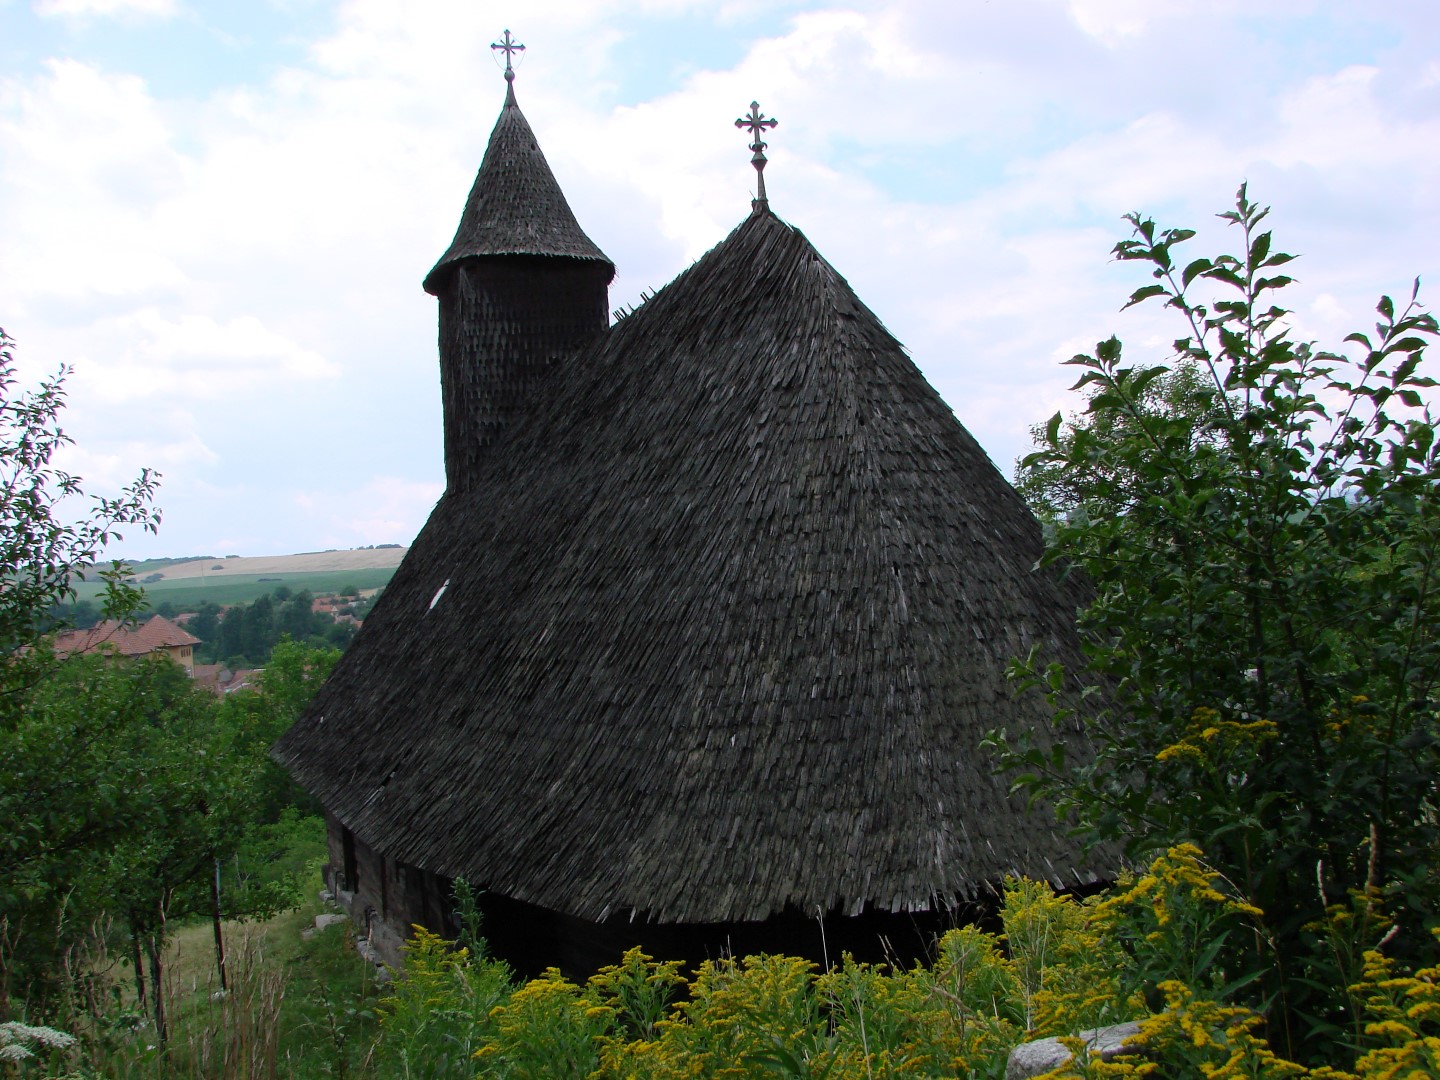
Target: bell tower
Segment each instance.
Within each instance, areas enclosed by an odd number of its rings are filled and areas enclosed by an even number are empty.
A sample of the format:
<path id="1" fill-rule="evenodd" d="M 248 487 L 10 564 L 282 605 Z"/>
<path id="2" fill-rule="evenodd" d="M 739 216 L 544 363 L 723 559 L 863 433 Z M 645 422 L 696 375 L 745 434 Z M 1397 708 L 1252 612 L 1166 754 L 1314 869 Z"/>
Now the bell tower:
<path id="1" fill-rule="evenodd" d="M 483 459 L 502 432 L 531 404 L 546 371 L 608 326 L 608 288 L 615 266 L 583 232 L 566 200 L 515 97 L 513 55 L 525 48 L 513 41 L 507 29 L 503 42 L 491 46 L 506 54 L 506 97 L 451 245 L 423 281 L 424 289 L 439 300 L 439 337 L 447 492 L 455 493 L 469 488 Z"/>

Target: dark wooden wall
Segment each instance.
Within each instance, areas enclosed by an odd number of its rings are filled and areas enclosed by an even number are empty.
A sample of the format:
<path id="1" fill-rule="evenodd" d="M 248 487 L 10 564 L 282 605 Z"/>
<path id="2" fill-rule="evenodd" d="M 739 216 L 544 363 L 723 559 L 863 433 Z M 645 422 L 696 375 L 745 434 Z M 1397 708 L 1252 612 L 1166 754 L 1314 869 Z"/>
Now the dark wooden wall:
<path id="1" fill-rule="evenodd" d="M 609 264 L 594 260 L 519 255 L 474 257 L 450 271 L 438 296 L 443 419 L 447 486 L 452 493 L 465 488 L 497 437 L 519 412 L 527 409 L 550 367 L 564 360 L 608 326 L 608 283 L 612 273 Z"/>
<path id="2" fill-rule="evenodd" d="M 460 928 L 453 918 L 454 905 L 450 881 L 380 854 L 348 831 L 337 819 L 327 815 L 329 862 L 324 871 L 325 884 L 356 923 L 356 934 L 367 941 L 384 962 L 399 968 L 403 958 L 401 946 L 411 935 L 416 924 L 453 939 Z"/>
<path id="3" fill-rule="evenodd" d="M 837 963 L 846 952 L 863 962 L 909 964 L 932 960 L 936 940 L 952 926 L 993 920 L 997 902 L 978 902 L 949 910 L 914 913 L 866 912 L 859 916 L 826 915 L 823 919 L 791 910 L 761 922 L 662 925 L 620 917 L 597 923 L 568 916 L 483 891 L 479 898 L 483 934 L 493 955 L 508 962 L 519 977 L 531 978 L 552 966 L 581 981 L 602 966 L 618 962 L 626 950 L 638 945 L 655 959 L 682 959 L 691 970 L 707 959 L 767 953 L 801 956 L 822 966 Z M 330 817 L 327 883 L 380 957 L 393 966 L 401 966 L 400 947 L 417 924 L 449 938 L 459 933 L 451 881 L 380 855 Z"/>

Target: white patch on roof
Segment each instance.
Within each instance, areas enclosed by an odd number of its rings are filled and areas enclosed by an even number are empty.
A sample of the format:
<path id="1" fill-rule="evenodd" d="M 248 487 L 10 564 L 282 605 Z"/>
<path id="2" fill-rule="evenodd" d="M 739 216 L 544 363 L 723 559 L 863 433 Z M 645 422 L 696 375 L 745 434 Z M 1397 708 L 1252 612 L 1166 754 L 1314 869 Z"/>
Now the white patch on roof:
<path id="1" fill-rule="evenodd" d="M 427 611 L 433 610 L 445 592 L 450 582 L 447 578 L 434 595 L 428 606 Z"/>

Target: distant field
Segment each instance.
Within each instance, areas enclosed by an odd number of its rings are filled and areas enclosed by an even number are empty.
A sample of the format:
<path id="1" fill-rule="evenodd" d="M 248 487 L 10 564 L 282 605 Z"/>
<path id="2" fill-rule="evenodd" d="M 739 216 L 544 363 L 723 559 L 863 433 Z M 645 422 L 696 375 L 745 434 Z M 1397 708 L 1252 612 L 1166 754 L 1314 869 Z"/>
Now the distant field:
<path id="1" fill-rule="evenodd" d="M 135 576 L 142 578 L 158 572 L 167 581 L 182 578 L 206 578 L 215 573 L 232 575 L 302 573 L 397 567 L 407 551 L 406 547 L 389 547 L 337 550 L 273 556 L 221 557 L 190 558 L 182 560 L 162 559 L 130 564 Z"/>
<path id="2" fill-rule="evenodd" d="M 316 594 L 336 592 L 350 586 L 369 591 L 387 584 L 407 549 L 399 548 L 310 553 L 288 556 L 198 559 L 181 562 L 158 560 L 132 564 L 132 572 L 153 606 L 167 601 L 180 610 L 191 609 L 204 600 L 223 605 L 251 602 L 283 585 L 296 592 L 306 589 Z M 81 582 L 77 589 L 79 599 L 94 599 L 103 591 L 101 582 Z M 164 575 L 158 580 L 147 583 L 144 579 L 155 574 Z"/>

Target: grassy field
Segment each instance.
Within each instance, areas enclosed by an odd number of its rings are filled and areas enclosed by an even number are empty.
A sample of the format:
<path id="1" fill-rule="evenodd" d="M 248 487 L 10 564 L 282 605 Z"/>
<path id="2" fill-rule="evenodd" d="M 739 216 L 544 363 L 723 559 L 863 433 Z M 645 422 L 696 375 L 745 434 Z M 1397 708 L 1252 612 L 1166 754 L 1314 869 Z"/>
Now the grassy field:
<path id="1" fill-rule="evenodd" d="M 227 571 L 217 571 L 204 577 L 158 581 L 142 586 L 152 607 L 167 601 L 182 611 L 192 609 L 204 600 L 223 605 L 250 602 L 284 585 L 296 592 L 307 590 L 315 594 L 334 593 L 351 586 L 364 590 L 374 589 L 387 584 L 395 572 L 394 568 L 356 568 L 358 569 L 299 573 L 239 574 Z M 100 582 L 82 582 L 77 587 L 78 599 L 95 599 L 104 591 Z M 142 578 L 145 572 L 142 565 L 136 569 Z"/>
<path id="2" fill-rule="evenodd" d="M 259 924 L 225 923 L 230 994 L 218 995 L 211 925 L 200 920 L 176 930 L 166 950 L 167 1007 L 171 1030 L 169 1054 L 160 1053 L 147 1020 L 138 1017 L 127 967 L 117 982 L 117 1008 L 141 1021 L 135 1038 L 121 1034 L 134 1026 L 122 1024 L 107 1034 L 92 1034 L 93 1075 L 99 1077 L 175 1080 L 282 1076 L 295 1078 L 344 1077 L 367 1080 L 374 1076 L 370 1059 L 377 1030 L 375 1003 L 383 991 L 371 967 L 355 955 L 353 926 L 347 922 L 316 933 L 307 933 L 322 906 L 313 900 L 300 909 Z"/>

